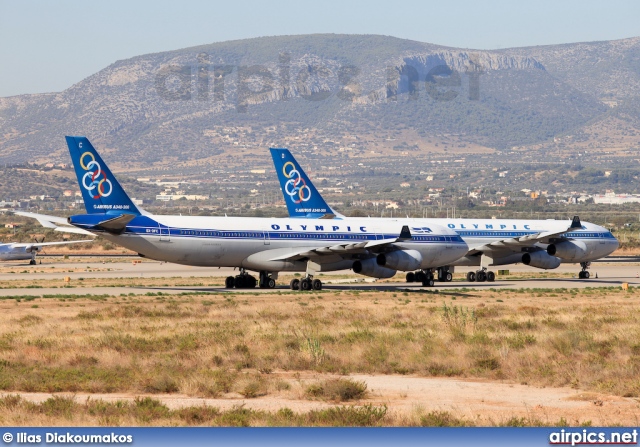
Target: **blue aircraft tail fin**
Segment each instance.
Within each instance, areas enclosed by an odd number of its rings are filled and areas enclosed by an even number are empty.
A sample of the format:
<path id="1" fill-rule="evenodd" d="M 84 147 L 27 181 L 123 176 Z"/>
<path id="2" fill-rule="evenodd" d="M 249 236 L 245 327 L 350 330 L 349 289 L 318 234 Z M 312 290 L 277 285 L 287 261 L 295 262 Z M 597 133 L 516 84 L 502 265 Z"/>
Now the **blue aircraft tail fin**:
<path id="1" fill-rule="evenodd" d="M 113 214 L 130 214 L 141 215 L 140 211 L 133 203 L 97 152 L 86 137 L 78 136 L 65 136 L 77 177 L 87 213 L 92 214 L 100 213 Z"/>
<path id="2" fill-rule="evenodd" d="M 327 204 L 288 149 L 278 148 L 271 148 L 270 150 L 281 187 L 284 198 L 290 217 L 301 218 L 334 218 L 343 216 L 337 213 Z"/>

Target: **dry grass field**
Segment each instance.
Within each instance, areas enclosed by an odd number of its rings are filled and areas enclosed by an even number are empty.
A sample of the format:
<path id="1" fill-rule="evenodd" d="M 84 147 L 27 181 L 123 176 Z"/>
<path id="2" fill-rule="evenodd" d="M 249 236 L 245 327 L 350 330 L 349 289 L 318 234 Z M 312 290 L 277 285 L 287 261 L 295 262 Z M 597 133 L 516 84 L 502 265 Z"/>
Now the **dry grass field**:
<path id="1" fill-rule="evenodd" d="M 614 287 L 578 289 L 474 290 L 413 290 L 404 292 L 346 291 L 199 294 L 195 293 L 76 297 L 61 294 L 51 298 L 16 297 L 0 300 L 0 425 L 298 425 L 343 426 L 574 425 L 638 423 L 640 388 L 640 302 L 637 288 L 624 291 Z M 504 393 L 504 400 L 517 400 L 518 387 L 543 395 L 559 386 L 567 396 L 567 409 L 511 411 L 471 410 L 465 405 L 446 408 L 420 388 L 388 394 L 384 387 L 439 377 L 443 384 L 481 383 L 489 394 Z M 570 403 L 583 400 L 589 411 Z M 91 281 L 119 283 L 120 279 Z M 13 287 L 29 287 L 17 280 Z"/>

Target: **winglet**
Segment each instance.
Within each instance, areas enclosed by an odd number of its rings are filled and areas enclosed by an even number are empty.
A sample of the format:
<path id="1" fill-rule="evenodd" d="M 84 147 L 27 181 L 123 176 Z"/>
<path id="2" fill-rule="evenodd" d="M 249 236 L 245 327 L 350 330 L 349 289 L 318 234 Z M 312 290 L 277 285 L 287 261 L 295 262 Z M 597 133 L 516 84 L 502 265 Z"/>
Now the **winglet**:
<path id="1" fill-rule="evenodd" d="M 402 240 L 411 240 L 412 238 L 411 232 L 410 231 L 408 225 L 404 225 L 399 236 L 399 239 Z"/>
<path id="2" fill-rule="evenodd" d="M 571 229 L 578 228 L 582 228 L 582 225 L 579 216 L 578 217 L 577 215 L 573 217 L 572 222 L 570 227 Z"/>

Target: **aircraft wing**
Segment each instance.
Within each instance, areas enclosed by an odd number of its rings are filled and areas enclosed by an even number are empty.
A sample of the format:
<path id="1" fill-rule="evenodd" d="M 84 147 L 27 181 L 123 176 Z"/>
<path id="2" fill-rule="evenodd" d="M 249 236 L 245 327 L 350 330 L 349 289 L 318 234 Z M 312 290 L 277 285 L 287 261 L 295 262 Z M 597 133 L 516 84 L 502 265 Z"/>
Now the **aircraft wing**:
<path id="1" fill-rule="evenodd" d="M 551 238 L 557 237 L 563 234 L 583 227 L 578 216 L 574 217 L 568 226 L 566 222 L 562 222 L 553 229 L 530 234 L 524 236 L 505 239 L 475 246 L 470 246 L 468 254 L 471 255 L 480 252 L 494 252 L 518 250 L 519 248 L 532 246 L 538 243 L 548 243 Z"/>
<path id="2" fill-rule="evenodd" d="M 310 259 L 320 264 L 334 262 L 346 259 L 356 259 L 355 256 L 371 254 L 383 252 L 393 247 L 393 244 L 405 240 L 411 240 L 411 234 L 407 225 L 403 226 L 399 237 L 372 241 L 366 241 L 351 243 L 342 243 L 323 247 L 303 248 L 297 251 L 288 252 L 274 257 L 269 260 L 274 261 L 295 261 L 305 259 Z"/>
<path id="3" fill-rule="evenodd" d="M 81 234 L 94 237 L 96 235 L 80 228 L 74 227 L 69 225 L 66 218 L 35 213 L 16 211 L 14 214 L 25 217 L 33 218 L 37 220 L 43 227 L 52 229 L 55 231 L 69 233 Z"/>

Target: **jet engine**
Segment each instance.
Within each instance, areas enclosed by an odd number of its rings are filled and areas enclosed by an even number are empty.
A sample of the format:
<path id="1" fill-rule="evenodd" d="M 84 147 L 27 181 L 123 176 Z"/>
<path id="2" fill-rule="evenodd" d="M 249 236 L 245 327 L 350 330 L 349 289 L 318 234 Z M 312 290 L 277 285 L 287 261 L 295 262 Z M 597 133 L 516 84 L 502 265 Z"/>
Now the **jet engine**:
<path id="1" fill-rule="evenodd" d="M 547 252 L 549 255 L 558 257 L 564 260 L 573 260 L 578 261 L 586 255 L 588 250 L 586 244 L 582 241 L 571 241 L 568 240 L 548 245 Z"/>
<path id="2" fill-rule="evenodd" d="M 378 266 L 384 267 L 395 270 L 406 271 L 413 271 L 419 269 L 423 260 L 421 253 L 416 250 L 397 250 L 392 252 L 379 254 L 376 259 Z"/>
<path id="3" fill-rule="evenodd" d="M 396 270 L 394 270 L 378 265 L 375 258 L 371 258 L 364 260 L 358 260 L 354 262 L 352 268 L 354 272 L 367 276 L 378 278 L 390 278 L 396 275 Z"/>
<path id="4" fill-rule="evenodd" d="M 557 257 L 549 255 L 546 251 L 536 251 L 531 253 L 525 253 L 522 257 L 522 263 L 529 266 L 538 268 L 543 269 L 554 269 L 558 267 L 561 263 L 561 259 Z"/>

